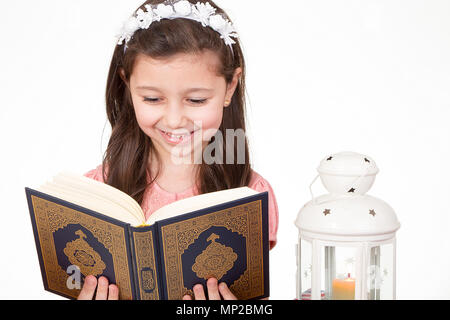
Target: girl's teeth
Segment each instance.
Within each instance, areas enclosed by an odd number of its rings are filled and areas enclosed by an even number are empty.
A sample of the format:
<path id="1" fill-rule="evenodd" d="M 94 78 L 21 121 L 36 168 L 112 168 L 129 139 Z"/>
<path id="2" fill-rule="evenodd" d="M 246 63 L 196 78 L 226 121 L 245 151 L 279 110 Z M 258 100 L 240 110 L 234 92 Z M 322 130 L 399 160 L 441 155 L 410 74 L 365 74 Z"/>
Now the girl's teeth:
<path id="1" fill-rule="evenodd" d="M 183 135 L 173 135 L 169 133 L 166 133 L 171 137 L 173 137 L 179 139 L 185 136 Z"/>
<path id="2" fill-rule="evenodd" d="M 169 137 L 167 138 L 180 141 L 182 140 L 186 137 L 190 136 L 188 135 L 174 135 L 170 133 L 166 132 L 163 133 Z"/>

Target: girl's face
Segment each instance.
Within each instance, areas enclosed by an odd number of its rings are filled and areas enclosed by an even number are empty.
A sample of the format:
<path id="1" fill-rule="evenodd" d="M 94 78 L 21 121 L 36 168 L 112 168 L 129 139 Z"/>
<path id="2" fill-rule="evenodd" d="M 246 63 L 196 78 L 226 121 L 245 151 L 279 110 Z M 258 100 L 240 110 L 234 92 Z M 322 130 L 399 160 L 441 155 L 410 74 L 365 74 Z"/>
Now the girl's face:
<path id="1" fill-rule="evenodd" d="M 242 71 L 240 68 L 236 69 L 232 83 L 227 85 L 224 77 L 217 74 L 218 67 L 220 62 L 216 54 L 210 51 L 205 51 L 199 55 L 185 54 L 178 54 L 167 59 L 157 60 L 145 55 L 138 55 L 130 79 L 129 86 L 138 124 L 143 132 L 150 138 L 159 156 L 165 161 L 172 157 L 179 157 L 192 159 L 194 148 L 204 148 L 221 125 L 224 106 L 228 104 L 236 88 Z"/>

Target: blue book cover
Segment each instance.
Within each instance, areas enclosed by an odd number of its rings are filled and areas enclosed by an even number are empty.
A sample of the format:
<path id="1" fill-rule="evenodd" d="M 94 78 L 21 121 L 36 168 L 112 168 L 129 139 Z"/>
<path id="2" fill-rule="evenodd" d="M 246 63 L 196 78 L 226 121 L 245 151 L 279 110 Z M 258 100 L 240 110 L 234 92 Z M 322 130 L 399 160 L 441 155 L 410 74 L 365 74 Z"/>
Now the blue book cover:
<path id="1" fill-rule="evenodd" d="M 192 288 L 197 283 L 206 284 L 207 279 L 214 277 L 227 284 L 239 300 L 269 297 L 268 191 L 158 221 L 150 226 L 134 227 L 128 224 L 64 200 L 30 188 L 25 188 L 38 256 L 45 290 L 73 299 L 77 297 L 81 289 L 84 279 L 87 275 L 106 276 L 110 282 L 118 285 L 120 299 L 155 300 L 180 299 L 186 294 L 193 295 Z"/>

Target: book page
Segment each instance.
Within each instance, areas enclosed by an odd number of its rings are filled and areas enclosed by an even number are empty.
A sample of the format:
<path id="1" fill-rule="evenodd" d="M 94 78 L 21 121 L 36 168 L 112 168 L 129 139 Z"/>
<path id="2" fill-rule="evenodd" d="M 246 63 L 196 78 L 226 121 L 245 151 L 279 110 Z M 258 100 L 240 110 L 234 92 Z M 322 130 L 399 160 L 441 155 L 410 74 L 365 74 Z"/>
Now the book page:
<path id="1" fill-rule="evenodd" d="M 145 224 L 145 217 L 141 208 L 134 199 L 121 191 L 108 185 L 89 178 L 68 173 L 61 173 L 54 177 L 52 182 L 48 182 L 39 188 L 38 190 L 56 197 L 76 204 L 118 220 L 128 223 L 134 226 Z"/>
<path id="2" fill-rule="evenodd" d="M 57 183 L 66 185 L 85 190 L 90 193 L 93 193 L 101 197 L 117 203 L 117 204 L 122 206 L 135 216 L 140 219 L 145 220 L 145 216 L 139 204 L 131 197 L 127 194 L 107 184 L 82 176 L 77 175 L 67 172 L 63 172 L 55 176 L 53 180 Z"/>
<path id="3" fill-rule="evenodd" d="M 241 188 L 236 188 L 218 191 L 199 195 L 176 201 L 159 209 L 152 214 L 147 221 L 147 225 L 153 225 L 156 221 L 165 219 L 188 213 L 215 205 L 257 194 L 258 192 L 248 187 L 239 187 Z"/>
<path id="4" fill-rule="evenodd" d="M 37 189 L 39 191 L 55 197 L 94 211 L 104 215 L 133 225 L 140 225 L 142 221 L 136 218 L 121 207 L 114 203 L 92 195 L 85 194 L 75 191 L 69 187 L 56 184 L 52 182 L 48 182 Z"/>

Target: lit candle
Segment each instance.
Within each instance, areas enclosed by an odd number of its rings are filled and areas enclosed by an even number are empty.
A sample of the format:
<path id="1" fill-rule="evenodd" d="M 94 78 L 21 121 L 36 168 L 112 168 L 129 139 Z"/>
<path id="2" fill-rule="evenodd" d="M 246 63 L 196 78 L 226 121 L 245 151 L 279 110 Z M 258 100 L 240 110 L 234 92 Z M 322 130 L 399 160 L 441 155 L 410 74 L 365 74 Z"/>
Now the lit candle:
<path id="1" fill-rule="evenodd" d="M 355 296 L 355 279 L 350 277 L 349 273 L 347 279 L 334 279 L 332 283 L 332 299 L 335 300 L 354 300 Z"/>

